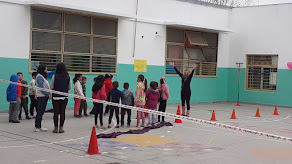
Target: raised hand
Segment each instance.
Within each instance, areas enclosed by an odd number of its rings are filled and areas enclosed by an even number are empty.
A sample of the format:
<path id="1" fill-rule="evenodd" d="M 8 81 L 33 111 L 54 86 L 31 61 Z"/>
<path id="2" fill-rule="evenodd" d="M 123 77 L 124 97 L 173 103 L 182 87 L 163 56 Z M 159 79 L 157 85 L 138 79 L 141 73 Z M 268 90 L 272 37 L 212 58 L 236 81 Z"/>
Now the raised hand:
<path id="1" fill-rule="evenodd" d="M 174 62 L 169 62 L 169 64 L 170 66 L 175 67 L 175 66 Z"/>
<path id="2" fill-rule="evenodd" d="M 197 64 L 195 64 L 193 68 L 195 71 L 197 67 Z"/>

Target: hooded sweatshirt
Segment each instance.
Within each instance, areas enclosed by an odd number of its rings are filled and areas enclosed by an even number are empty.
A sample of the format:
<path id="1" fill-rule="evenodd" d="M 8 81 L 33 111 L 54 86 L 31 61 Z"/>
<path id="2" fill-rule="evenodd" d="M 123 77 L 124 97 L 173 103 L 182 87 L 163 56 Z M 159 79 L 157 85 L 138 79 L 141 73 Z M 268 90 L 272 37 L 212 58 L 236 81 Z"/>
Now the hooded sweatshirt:
<path id="1" fill-rule="evenodd" d="M 146 92 L 146 105 L 147 109 L 157 109 L 157 108 L 158 101 L 160 97 L 159 91 L 158 89 L 154 90 L 150 87 Z"/>
<path id="2" fill-rule="evenodd" d="M 107 96 L 109 93 L 113 88 L 113 84 L 111 79 L 107 78 L 107 80 L 106 78 L 104 82 L 106 94 Z"/>
<path id="3" fill-rule="evenodd" d="M 169 98 L 169 89 L 168 85 L 167 85 L 164 77 L 161 77 L 160 80 L 163 79 L 164 83 L 165 84 L 160 85 L 162 84 L 159 84 L 158 88 L 162 96 L 163 101 L 164 100 L 168 100 Z"/>
<path id="4" fill-rule="evenodd" d="M 124 89 L 123 91 L 122 89 L 123 97 L 123 104 L 126 105 L 133 106 L 134 104 L 134 97 L 133 92 L 130 91 L 126 89 Z"/>
<path id="5" fill-rule="evenodd" d="M 7 96 L 7 101 L 10 102 L 16 102 L 17 98 L 17 85 L 13 84 L 9 84 L 9 85 L 6 92 Z M 17 76 L 19 75 L 11 75 L 10 80 L 10 81 L 14 82 L 18 82 L 19 77 Z"/>

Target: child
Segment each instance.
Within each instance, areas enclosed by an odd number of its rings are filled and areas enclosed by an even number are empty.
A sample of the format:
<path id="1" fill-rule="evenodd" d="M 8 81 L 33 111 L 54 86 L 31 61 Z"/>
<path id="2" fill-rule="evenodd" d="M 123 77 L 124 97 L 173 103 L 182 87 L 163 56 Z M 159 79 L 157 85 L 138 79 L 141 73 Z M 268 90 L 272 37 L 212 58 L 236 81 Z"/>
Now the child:
<path id="1" fill-rule="evenodd" d="M 36 94 L 36 90 L 32 88 L 30 88 L 29 96 L 31 101 L 30 108 L 30 113 L 31 117 L 35 118 L 34 115 L 34 108 L 36 108 L 37 104 Z M 33 78 L 30 83 L 30 86 L 36 86 L 36 81 L 35 81 L 37 73 L 38 72 L 33 72 L 32 74 L 32 78 Z"/>
<path id="2" fill-rule="evenodd" d="M 108 95 L 110 90 L 114 89 L 113 88 L 113 82 L 112 81 L 113 75 L 109 74 L 106 74 L 105 77 L 105 81 L 104 82 L 106 89 L 106 94 Z M 106 108 L 104 115 L 107 115 L 109 111 L 109 105 L 107 105 Z"/>
<path id="3" fill-rule="evenodd" d="M 79 116 L 82 117 L 82 110 L 84 110 L 84 116 L 86 117 L 90 116 L 87 114 L 87 101 L 85 100 L 81 100 L 81 103 L 79 111 Z M 82 78 L 82 84 L 81 82 L 82 88 L 82 90 L 85 97 L 86 97 L 86 87 L 87 79 L 84 75 Z"/>
<path id="4" fill-rule="evenodd" d="M 95 80 L 95 83 L 92 88 L 92 97 L 95 99 L 102 100 L 106 100 L 106 94 L 104 82 L 104 77 L 103 75 L 99 75 Z M 98 103 L 94 102 L 94 105 L 93 112 L 95 115 L 95 125 L 96 129 L 98 127 L 97 122 L 98 115 L 99 115 L 100 121 L 100 126 L 102 129 L 104 128 L 103 123 L 103 105 L 102 103 Z"/>
<path id="5" fill-rule="evenodd" d="M 82 78 L 82 74 L 75 74 L 75 76 L 73 80 L 74 84 L 74 94 L 84 97 L 84 94 L 83 94 L 81 82 Z M 78 115 L 79 107 L 80 109 L 81 99 L 77 98 L 74 98 L 75 102 L 74 107 L 74 117 L 79 118 L 80 118 L 80 115 Z"/>
<path id="6" fill-rule="evenodd" d="M 123 104 L 126 105 L 133 106 L 134 104 L 134 97 L 132 92 L 128 90 L 129 88 L 129 83 L 124 83 L 124 90 L 122 91 L 123 95 Z M 126 112 L 128 116 L 127 123 L 127 127 L 130 127 L 131 119 L 131 109 L 122 108 L 121 111 L 122 109 L 121 118 L 121 125 L 123 128 L 124 124 L 124 118 Z"/>
<path id="7" fill-rule="evenodd" d="M 161 77 L 160 80 L 160 84 L 158 88 L 161 94 L 160 99 L 159 110 L 157 111 L 165 112 L 166 108 L 167 101 L 169 98 L 169 88 L 166 83 L 166 81 L 164 77 Z M 158 115 L 158 122 L 160 122 L 160 115 Z M 162 116 L 162 122 L 164 122 L 164 116 Z"/>
<path id="8" fill-rule="evenodd" d="M 94 112 L 94 106 L 93 106 L 92 110 L 88 113 L 91 115 L 95 115 Z M 95 77 L 94 80 L 94 85 L 97 79 L 97 77 Z M 94 102 L 93 104 L 94 105 Z"/>
<path id="9" fill-rule="evenodd" d="M 28 98 L 27 96 L 28 92 L 28 88 L 26 87 L 22 87 L 21 92 L 21 102 L 19 115 L 19 119 L 23 118 L 22 117 L 22 109 L 23 107 L 25 112 L 26 118 L 26 119 L 30 120 L 31 118 L 29 117 L 28 110 Z M 28 84 L 27 81 L 23 80 L 23 74 L 22 72 L 18 72 L 17 75 L 19 76 L 19 80 L 22 84 L 26 84 L 26 85 Z"/>
<path id="10" fill-rule="evenodd" d="M 145 93 L 147 90 L 147 79 L 143 76 L 145 75 L 140 74 L 139 76 L 138 74 L 137 81 L 138 83 L 136 87 L 135 94 L 135 99 L 134 101 L 136 106 L 142 108 L 144 108 L 145 102 Z M 146 127 L 145 118 L 144 112 L 138 111 L 137 112 L 137 125 L 135 126 L 139 127 L 141 126 L 140 121 L 142 118 L 142 125 Z M 144 81 L 144 85 L 143 83 Z"/>
<path id="11" fill-rule="evenodd" d="M 158 83 L 153 81 L 150 83 L 150 87 L 146 92 L 146 105 L 147 109 L 156 110 L 157 110 L 157 107 L 158 101 L 160 98 L 159 90 L 157 89 L 158 85 Z M 156 122 L 156 114 L 153 114 L 149 113 L 148 122 L 149 126 L 153 126 Z"/>
<path id="12" fill-rule="evenodd" d="M 7 96 L 7 100 L 10 104 L 9 109 L 9 122 L 18 123 L 20 123 L 18 119 L 18 117 L 20 105 L 21 102 L 20 97 L 17 97 L 17 90 L 18 86 L 14 84 L 9 84 L 9 85 L 6 92 Z M 17 75 L 11 75 L 10 80 L 10 81 L 14 82 L 18 82 L 19 78 Z"/>
<path id="13" fill-rule="evenodd" d="M 121 99 L 123 102 L 123 94 L 119 89 L 118 91 L 119 83 L 116 81 L 114 81 L 113 84 L 113 88 L 109 93 L 107 97 L 109 102 L 118 103 L 119 103 Z M 113 106 L 109 106 L 110 110 L 109 123 L 108 128 L 112 128 L 111 123 L 113 115 L 114 111 L 115 112 L 117 123 L 116 128 L 119 128 L 119 107 Z"/>

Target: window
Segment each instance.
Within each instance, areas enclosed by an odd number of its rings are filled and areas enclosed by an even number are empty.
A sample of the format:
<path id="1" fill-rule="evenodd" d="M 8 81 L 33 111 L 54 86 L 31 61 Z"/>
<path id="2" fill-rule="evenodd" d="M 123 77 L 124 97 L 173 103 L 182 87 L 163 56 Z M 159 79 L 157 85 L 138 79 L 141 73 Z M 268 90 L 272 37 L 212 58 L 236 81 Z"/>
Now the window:
<path id="1" fill-rule="evenodd" d="M 47 65 L 49 72 L 55 69 L 57 64 L 61 62 L 65 63 L 68 71 L 72 73 L 76 72 L 85 73 L 116 73 L 117 41 L 117 20 L 96 18 L 92 16 L 62 12 L 45 11 L 37 9 L 32 9 L 31 42 L 30 72 L 35 71 L 39 64 L 43 64 Z"/>
<path id="2" fill-rule="evenodd" d="M 263 91 L 276 91 L 277 89 L 277 81 L 278 61 L 278 55 L 247 55 L 247 63 L 246 72 L 247 76 L 246 81 L 246 89 L 248 90 Z"/>
<path id="3" fill-rule="evenodd" d="M 169 28 L 168 26 L 167 31 L 167 46 L 165 70 L 165 74 L 168 75 L 176 74 L 175 70 L 169 65 L 169 62 L 174 62 L 177 68 L 182 72 L 185 68 L 191 69 L 196 64 L 198 64 L 197 71 L 193 74 L 196 76 L 216 77 L 217 73 L 217 60 L 218 38 L 218 33 L 209 33 L 200 31 L 196 31 L 183 29 Z"/>

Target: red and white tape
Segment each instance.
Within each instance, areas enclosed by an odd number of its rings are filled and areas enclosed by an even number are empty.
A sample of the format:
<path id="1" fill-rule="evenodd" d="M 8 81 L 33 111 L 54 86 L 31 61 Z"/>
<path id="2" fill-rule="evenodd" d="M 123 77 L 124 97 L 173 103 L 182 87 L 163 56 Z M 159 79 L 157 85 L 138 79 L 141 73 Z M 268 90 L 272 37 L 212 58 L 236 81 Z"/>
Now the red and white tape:
<path id="1" fill-rule="evenodd" d="M 7 83 L 18 85 L 29 88 L 31 88 L 39 90 L 57 94 L 70 97 L 77 98 L 81 99 L 109 105 L 133 110 L 138 111 L 155 114 L 167 117 L 176 119 L 180 119 L 188 121 L 199 124 L 209 125 L 213 127 L 230 130 L 243 133 L 245 134 L 249 134 L 254 136 L 265 137 L 271 139 L 273 139 L 279 141 L 283 141 L 292 142 L 292 138 L 276 135 L 258 131 L 248 129 L 229 125 L 224 124 L 211 121 L 208 121 L 200 119 L 188 117 L 183 116 L 174 114 L 157 111 L 142 108 L 115 103 L 110 102 L 91 98 L 89 98 L 73 94 L 66 93 L 48 89 L 36 87 L 37 86 L 32 86 L 19 83 L 13 82 L 6 80 L 0 79 L 0 81 Z"/>

